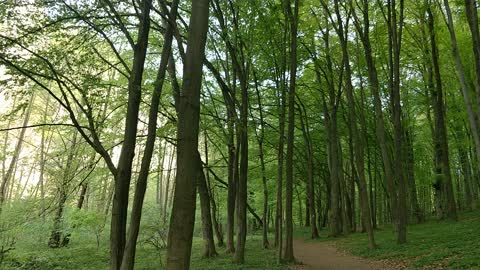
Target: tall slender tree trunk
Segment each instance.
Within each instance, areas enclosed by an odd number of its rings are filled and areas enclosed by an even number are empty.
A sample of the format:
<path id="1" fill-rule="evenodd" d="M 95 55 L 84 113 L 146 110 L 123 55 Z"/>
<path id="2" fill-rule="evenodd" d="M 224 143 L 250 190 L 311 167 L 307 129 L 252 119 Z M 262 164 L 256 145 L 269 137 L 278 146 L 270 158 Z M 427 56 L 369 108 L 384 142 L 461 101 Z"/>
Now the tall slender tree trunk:
<path id="1" fill-rule="evenodd" d="M 210 203 L 210 197 L 201 159 L 198 152 L 198 175 L 197 182 L 198 192 L 200 196 L 202 227 L 204 246 L 203 257 L 207 258 L 214 257 L 218 255 L 215 248 L 214 237 L 213 233 L 212 220 L 211 210 Z"/>
<path id="2" fill-rule="evenodd" d="M 159 206 L 160 213 L 163 213 L 162 205 L 164 193 L 163 195 L 164 165 L 164 164 L 166 153 L 166 147 L 167 141 L 163 144 L 163 148 L 160 140 L 159 143 L 159 148 L 158 155 L 157 160 L 158 158 L 158 172 L 157 176 L 156 197 L 156 202 Z"/>
<path id="3" fill-rule="evenodd" d="M 416 223 L 421 223 L 425 221 L 424 213 L 420 207 L 418 200 L 417 191 L 417 187 L 415 179 L 414 168 L 414 161 L 415 163 L 414 155 L 414 151 L 412 135 L 410 131 L 406 131 L 405 134 L 406 154 L 405 152 L 406 160 L 405 160 L 407 168 L 407 183 L 409 188 L 410 208 L 412 212 L 412 215 Z"/>
<path id="4" fill-rule="evenodd" d="M 183 76 L 182 92 L 179 97 L 177 125 L 177 170 L 172 212 L 168 236 L 166 269 L 173 270 L 188 270 L 190 266 L 190 259 L 195 218 L 195 209 L 196 199 L 195 193 L 196 187 L 195 182 L 198 175 L 198 142 L 200 107 L 200 91 L 202 80 L 202 72 L 209 14 L 209 0 L 198 0 L 192 2 L 191 14 L 188 35 L 187 48 Z"/>
<path id="5" fill-rule="evenodd" d="M 4 203 L 6 199 L 7 195 L 7 187 L 11 180 L 12 182 L 15 175 L 15 171 L 22 148 L 24 140 L 26 129 L 25 127 L 27 126 L 29 121 L 33 105 L 34 99 L 34 94 L 32 94 L 29 101 L 28 105 L 23 118 L 22 127 L 17 141 L 10 163 L 6 172 L 2 179 L 0 186 L 0 215 Z"/>
<path id="6" fill-rule="evenodd" d="M 467 153 L 464 149 L 460 148 L 458 149 L 459 155 L 460 163 L 464 181 L 464 189 L 466 200 L 465 199 L 466 204 L 466 208 L 469 210 L 474 210 L 477 208 L 477 204 L 476 197 L 473 193 L 476 188 L 473 184 L 470 163 Z"/>
<path id="7" fill-rule="evenodd" d="M 442 82 L 441 77 L 438 50 L 436 40 L 433 14 L 429 5 L 427 8 L 431 50 L 435 85 L 433 89 L 432 96 L 434 105 L 435 127 L 435 135 L 436 166 L 435 171 L 437 174 L 434 184 L 435 190 L 441 194 L 439 204 L 443 205 L 445 201 L 445 205 L 446 215 L 453 220 L 457 220 L 457 215 L 455 201 L 453 191 L 453 187 L 449 161 L 449 155 L 446 124 L 445 125 L 446 115 L 444 106 Z"/>
<path id="8" fill-rule="evenodd" d="M 161 96 L 168 63 L 171 52 L 171 46 L 173 38 L 173 22 L 167 24 L 162 51 L 159 69 L 158 70 L 154 88 L 151 99 L 148 120 L 147 137 L 140 167 L 140 171 L 136 183 L 129 228 L 124 252 L 122 261 L 121 270 L 133 270 L 136 249 L 136 245 L 139 231 L 143 204 L 145 195 L 151 162 L 154 150 L 157 127 L 157 120 Z M 177 9 L 179 0 L 173 0 L 169 17 L 172 21 L 176 20 Z"/>
<path id="9" fill-rule="evenodd" d="M 77 131 L 73 135 L 70 149 L 68 151 L 68 155 L 65 164 L 65 168 L 63 168 L 63 175 L 58 187 L 58 203 L 55 214 L 53 222 L 53 227 L 50 238 L 47 245 L 51 248 L 56 248 L 64 246 L 63 240 L 64 236 L 62 228 L 63 217 L 64 209 L 67 198 L 67 191 L 68 185 L 72 178 L 75 174 L 73 171 L 73 163 L 76 152 L 77 136 Z"/>
<path id="10" fill-rule="evenodd" d="M 259 116 L 260 116 L 259 122 L 260 130 L 255 129 L 255 134 L 257 139 L 259 150 L 259 156 L 261 168 L 261 172 L 263 192 L 263 200 L 262 231 L 262 245 L 266 250 L 269 246 L 268 237 L 268 191 L 266 173 L 263 142 L 264 140 L 264 123 L 263 108 L 259 89 L 258 84 L 258 79 L 255 70 L 253 71 L 255 83 L 255 89 L 258 105 Z"/>
<path id="11" fill-rule="evenodd" d="M 227 253 L 235 253 L 234 234 L 235 209 L 236 195 L 237 190 L 236 188 L 237 184 L 235 178 L 235 163 L 237 150 L 235 146 L 235 140 L 234 142 L 235 134 L 235 113 L 234 108 L 227 107 L 227 111 L 228 117 L 227 121 L 228 129 L 228 179 L 227 202 L 227 245 L 226 247 Z"/>
<path id="12" fill-rule="evenodd" d="M 286 78 L 285 76 L 287 64 L 287 34 L 288 30 L 286 26 L 287 22 L 285 18 L 285 22 L 282 43 L 282 61 L 280 69 L 281 73 L 280 78 L 280 84 L 276 86 L 279 88 L 279 95 L 277 104 L 279 105 L 279 134 L 277 158 L 277 183 L 276 206 L 275 231 L 275 244 L 277 248 L 277 261 L 282 263 L 283 241 L 283 196 L 284 162 L 285 129 L 286 101 Z"/>
<path id="13" fill-rule="evenodd" d="M 352 129 L 354 152 L 353 160 L 355 161 L 356 175 L 358 179 L 359 196 L 361 209 L 362 223 L 366 230 L 368 235 L 369 243 L 369 248 L 375 248 L 376 244 L 375 243 L 371 215 L 371 210 L 369 206 L 368 193 L 365 175 L 364 148 L 365 139 L 357 124 L 357 117 L 355 108 L 356 104 L 353 93 L 352 78 L 352 73 L 350 65 L 350 61 L 346 36 L 348 35 L 347 26 L 344 27 L 341 17 L 338 0 L 335 0 L 335 6 L 336 16 L 338 21 L 337 32 L 341 42 L 345 72 L 345 79 L 347 99 L 349 108 L 349 118 Z"/>
<path id="14" fill-rule="evenodd" d="M 403 160 L 403 146 L 404 142 L 403 133 L 403 127 L 401 119 L 402 111 L 401 103 L 400 74 L 400 56 L 402 40 L 404 0 L 399 0 L 400 7 L 397 8 L 396 0 L 390 0 L 387 7 L 388 11 L 387 17 L 389 42 L 389 59 L 390 67 L 389 74 L 389 87 L 391 92 L 390 99 L 393 115 L 394 155 L 394 171 L 398 192 L 397 217 L 396 221 L 397 227 L 397 243 L 400 244 L 406 243 L 407 206 L 406 205 L 406 185 Z"/>
<path id="15" fill-rule="evenodd" d="M 369 33 L 370 29 L 369 6 L 369 0 L 363 0 L 362 10 L 363 12 L 363 27 L 359 25 L 361 23 L 359 19 L 355 17 L 355 25 L 360 36 L 364 49 L 365 58 L 367 66 L 369 86 L 373 96 L 376 125 L 375 124 L 376 132 L 376 137 L 380 148 L 383 166 L 386 185 L 386 188 L 392 216 L 394 223 L 396 223 L 398 209 L 397 204 L 398 197 L 395 188 L 395 183 L 392 170 L 391 160 L 387 144 L 387 137 L 386 133 L 382 107 L 382 102 L 380 96 L 380 90 L 376 66 L 373 55 Z"/>
<path id="16" fill-rule="evenodd" d="M 245 70 L 239 69 L 240 73 L 239 74 L 241 93 L 240 124 L 239 140 L 240 142 L 240 160 L 239 177 L 237 195 L 237 240 L 234 261 L 241 264 L 244 263 L 244 256 L 246 239 L 247 227 L 246 209 L 247 207 L 247 189 L 248 167 L 248 94 L 247 75 Z"/>
<path id="17" fill-rule="evenodd" d="M 314 163 L 313 148 L 311 139 L 309 126 L 308 117 L 304 104 L 299 100 L 301 106 L 300 113 L 300 121 L 305 142 L 307 150 L 307 177 L 306 216 L 306 221 L 308 221 L 308 226 L 306 223 L 305 225 L 310 227 L 311 238 L 314 239 L 319 237 L 318 230 L 316 222 L 315 195 L 314 184 Z M 305 120 L 302 118 L 305 117 Z"/>
<path id="18" fill-rule="evenodd" d="M 173 165 L 173 161 L 175 157 L 175 152 L 176 147 L 173 147 L 173 149 L 171 148 L 168 166 L 168 170 L 167 172 L 165 190 L 163 206 L 162 208 L 163 212 L 162 217 L 163 217 L 163 221 L 166 225 L 167 221 L 167 216 L 168 214 L 170 193 L 171 193 L 170 187 L 172 175 Z"/>
<path id="19" fill-rule="evenodd" d="M 299 0 L 294 0 L 294 9 L 293 14 L 291 8 L 291 1 L 289 0 L 288 1 L 287 13 L 288 12 L 291 30 L 290 68 L 290 78 L 288 96 L 288 116 L 287 139 L 286 170 L 286 198 L 285 203 L 286 239 L 284 257 L 285 262 L 292 262 L 295 260 L 293 246 L 293 213 L 292 209 L 293 199 L 293 151 L 295 119 L 295 92 L 296 84 L 297 62 L 297 44 L 298 20 Z"/>
<path id="20" fill-rule="evenodd" d="M 476 0 L 464 0 L 465 6 L 466 15 L 470 31 L 472 38 L 472 46 L 474 58 L 475 74 L 475 83 L 474 83 L 476 91 L 477 96 L 476 97 L 477 103 L 477 107 L 480 107 L 480 37 L 478 15 L 478 4 Z"/>
<path id="21" fill-rule="evenodd" d="M 128 206 L 130 184 L 132 173 L 132 166 L 136 144 L 139 108 L 141 100 L 142 81 L 144 66 L 148 44 L 148 39 L 150 27 L 150 13 L 152 2 L 151 0 L 143 0 L 140 4 L 141 11 L 137 42 L 134 49 L 133 63 L 128 85 L 128 101 L 123 142 L 115 175 L 115 185 L 112 212 L 110 240 L 110 270 L 116 270 L 120 269 L 122 262 L 123 254 L 126 242 L 126 229 Z"/>
<path id="22" fill-rule="evenodd" d="M 472 101 L 467 84 L 465 76 L 464 67 L 458 46 L 457 41 L 456 34 L 454 28 L 454 24 L 452 15 L 448 0 L 443 1 L 447 19 L 447 24 L 450 35 L 456 67 L 462 94 L 465 106 L 468 114 L 468 118 L 471 132 L 475 146 L 476 159 L 477 163 L 477 168 L 480 168 L 480 143 L 479 128 L 479 124 L 477 120 L 480 118 L 476 110 L 473 109 Z M 476 71 L 478 71 L 478 66 L 476 66 Z M 479 48 L 474 48 L 475 51 Z M 477 80 L 478 83 L 478 77 Z"/>

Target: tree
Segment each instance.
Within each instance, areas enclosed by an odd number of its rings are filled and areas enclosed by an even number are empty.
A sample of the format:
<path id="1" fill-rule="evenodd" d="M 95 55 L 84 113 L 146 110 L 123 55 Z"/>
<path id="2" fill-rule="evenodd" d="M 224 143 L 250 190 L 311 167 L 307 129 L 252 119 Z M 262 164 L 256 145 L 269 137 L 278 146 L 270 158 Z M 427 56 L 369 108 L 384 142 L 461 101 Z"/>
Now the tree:
<path id="1" fill-rule="evenodd" d="M 435 122 L 435 160 L 436 166 L 435 170 L 436 174 L 433 184 L 435 190 L 437 215 L 440 219 L 444 217 L 444 212 L 452 220 L 457 220 L 457 216 L 452 184 L 450 167 L 446 125 L 445 122 L 445 114 L 442 84 L 438 52 L 436 41 L 434 19 L 432 11 L 430 6 L 427 7 L 428 21 L 428 26 L 430 38 L 432 63 L 433 67 L 433 73 L 434 81 L 431 82 L 431 87 L 433 102 Z"/>
<path id="2" fill-rule="evenodd" d="M 204 55 L 209 14 L 209 0 L 199 0 L 192 3 L 188 40 L 184 67 L 182 88 L 179 96 L 177 124 L 177 170 L 176 181 L 170 225 L 168 236 L 167 263 L 167 269 L 189 269 L 192 240 L 195 217 L 195 204 L 196 178 L 198 174 L 198 159 L 197 155 L 198 147 L 200 93 Z"/>
<path id="3" fill-rule="evenodd" d="M 290 24 L 291 34 L 290 63 L 290 70 L 289 74 L 290 76 L 288 96 L 288 116 L 287 139 L 286 170 L 286 202 L 285 206 L 286 210 L 285 212 L 286 228 L 286 238 L 284 258 L 285 262 L 292 262 L 295 260 L 293 246 L 293 218 L 292 209 L 293 187 L 293 152 L 295 116 L 295 94 L 297 70 L 297 41 L 299 13 L 299 0 L 294 0 L 294 11 L 291 10 L 291 2 L 287 0 L 287 12 Z"/>

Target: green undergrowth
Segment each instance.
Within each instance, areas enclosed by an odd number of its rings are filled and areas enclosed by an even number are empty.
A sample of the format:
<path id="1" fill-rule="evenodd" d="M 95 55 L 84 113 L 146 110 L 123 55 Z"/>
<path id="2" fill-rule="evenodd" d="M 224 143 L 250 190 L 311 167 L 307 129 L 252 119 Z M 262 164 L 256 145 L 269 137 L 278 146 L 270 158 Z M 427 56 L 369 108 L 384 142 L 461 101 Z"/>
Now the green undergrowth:
<path id="1" fill-rule="evenodd" d="M 67 247 L 55 249 L 47 248 L 45 237 L 30 235 L 30 239 L 21 237 L 17 240 L 16 249 L 8 253 L 8 255 L 0 266 L 2 270 L 24 269 L 33 270 L 62 270 L 66 269 L 85 270 L 91 270 L 108 269 L 109 263 L 108 240 L 107 236 L 102 237 L 100 246 L 98 248 L 94 236 L 82 233 L 74 234 L 73 232 L 71 241 Z M 232 259 L 232 255 L 226 253 L 223 247 L 217 249 L 219 254 L 216 258 L 206 259 L 201 257 L 203 246 L 203 242 L 201 238 L 195 238 L 192 249 L 191 268 L 195 270 L 224 269 L 232 270 L 263 269 L 282 270 L 288 268 L 284 265 L 278 265 L 276 262 L 275 249 L 263 250 L 261 243 L 261 237 L 256 235 L 248 236 L 245 256 L 245 263 L 242 265 L 235 264 Z M 163 269 L 165 262 L 165 250 L 159 251 L 150 245 L 140 244 L 137 249 L 135 270 Z"/>
<path id="2" fill-rule="evenodd" d="M 355 233 L 338 239 L 337 243 L 338 247 L 347 251 L 352 254 L 364 257 L 372 258 L 378 260 L 387 260 L 393 263 L 397 262 L 407 266 L 412 269 L 426 268 L 427 269 L 480 269 L 480 212 L 461 213 L 458 222 L 446 221 L 428 221 L 422 224 L 408 226 L 407 237 L 407 243 L 402 245 L 397 245 L 395 235 L 391 227 L 381 229 L 376 231 L 375 237 L 378 248 L 372 250 L 368 249 L 366 234 Z"/>
<path id="3" fill-rule="evenodd" d="M 262 269 L 275 270 L 286 270 L 287 266 L 278 264 L 276 260 L 276 254 L 275 247 L 267 250 L 262 249 L 261 236 L 255 235 L 247 236 L 245 255 L 245 263 L 242 265 L 232 263 L 232 255 L 226 254 L 224 248 L 218 248 L 219 256 L 211 259 L 202 259 L 200 255 L 202 248 L 202 244 L 200 241 L 196 241 L 194 245 L 194 250 L 191 265 L 193 269 L 204 270 L 258 270 Z"/>

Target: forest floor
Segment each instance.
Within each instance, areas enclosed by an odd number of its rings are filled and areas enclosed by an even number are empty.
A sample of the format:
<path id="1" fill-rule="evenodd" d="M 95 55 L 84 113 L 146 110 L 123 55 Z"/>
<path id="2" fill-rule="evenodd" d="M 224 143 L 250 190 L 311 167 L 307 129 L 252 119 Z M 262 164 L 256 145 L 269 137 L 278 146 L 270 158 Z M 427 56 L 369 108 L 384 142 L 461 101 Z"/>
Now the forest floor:
<path id="1" fill-rule="evenodd" d="M 294 270 L 348 270 L 352 269 L 361 270 L 369 270 L 392 269 L 385 264 L 381 262 L 364 259 L 344 252 L 340 252 L 332 243 L 326 242 L 317 242 L 301 240 L 294 240 L 294 249 L 296 258 L 299 264 L 291 269 Z"/>
<path id="2" fill-rule="evenodd" d="M 356 233 L 336 238 L 328 238 L 324 229 L 320 231 L 321 238 L 314 240 L 309 239 L 309 228 L 298 228 L 295 232 L 295 256 L 301 264 L 291 267 L 295 270 L 353 269 L 480 269 L 480 211 L 465 213 L 460 213 L 459 222 L 430 220 L 422 224 L 408 226 L 407 243 L 403 245 L 396 245 L 395 234 L 391 226 L 381 226 L 375 232 L 375 237 L 378 248 L 372 250 L 368 248 L 366 234 Z M 0 265 L 0 269 L 7 270 L 33 269 L 38 270 L 88 270 L 107 269 L 109 265 L 108 232 L 102 232 L 98 247 L 95 235 L 88 227 L 78 227 L 71 231 L 71 241 L 67 248 L 51 249 L 47 247 L 49 227 L 45 224 L 33 221 L 8 232 L 16 236 L 16 248 L 7 254 L 6 258 Z M 245 265 L 233 264 L 231 254 L 226 254 L 224 248 L 217 248 L 219 256 L 209 259 L 202 259 L 203 242 L 200 236 L 194 238 L 192 253 L 191 270 L 286 270 L 290 266 L 277 263 L 275 247 L 266 250 L 262 248 L 260 231 L 247 237 Z M 165 251 L 156 249 L 141 240 L 137 248 L 135 270 L 160 270 L 164 264 Z M 0 231 L 0 247 L 2 243 L 2 235 Z M 269 239 L 273 242 L 273 234 Z"/>
<path id="3" fill-rule="evenodd" d="M 293 270 L 352 269 L 475 269 L 480 269 L 480 235 L 478 231 L 480 227 L 480 211 L 460 213 L 459 222 L 429 220 L 425 223 L 407 226 L 407 244 L 397 245 L 395 234 L 391 226 L 380 227 L 375 231 L 376 249 L 369 249 L 366 234 L 362 233 L 355 233 L 334 239 L 323 236 L 319 239 L 313 240 L 308 239 L 310 229 L 304 228 L 296 231 L 295 251 L 295 255 L 298 261 L 305 265 L 294 266 Z M 324 236 L 325 230 L 319 233 Z"/>

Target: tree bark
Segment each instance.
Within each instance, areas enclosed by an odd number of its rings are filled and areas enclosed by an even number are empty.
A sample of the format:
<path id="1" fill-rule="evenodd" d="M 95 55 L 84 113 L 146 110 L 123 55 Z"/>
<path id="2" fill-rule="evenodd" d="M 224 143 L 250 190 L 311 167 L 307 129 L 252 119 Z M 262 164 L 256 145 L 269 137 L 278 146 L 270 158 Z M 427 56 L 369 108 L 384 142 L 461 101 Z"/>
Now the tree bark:
<path id="1" fill-rule="evenodd" d="M 419 204 L 417 194 L 417 190 L 414 171 L 414 161 L 415 163 L 414 154 L 413 141 L 412 136 L 410 131 L 406 131 L 405 134 L 406 153 L 405 154 L 406 158 L 405 162 L 407 167 L 407 177 L 409 189 L 410 208 L 412 212 L 412 215 L 416 223 L 421 223 L 425 221 L 425 217 L 423 212 Z"/>
<path id="2" fill-rule="evenodd" d="M 318 230 L 316 222 L 315 196 L 314 183 L 314 163 L 313 148 L 311 139 L 309 126 L 307 113 L 304 105 L 299 99 L 300 107 L 300 121 L 303 135 L 306 146 L 307 158 L 307 178 L 306 215 L 306 223 L 305 225 L 310 227 L 310 236 L 313 240 L 319 237 Z M 305 117 L 305 120 L 302 118 Z"/>
<path id="3" fill-rule="evenodd" d="M 445 208 L 447 217 L 453 220 L 458 220 L 456 209 L 449 160 L 449 155 L 446 124 L 445 125 L 446 115 L 444 106 L 442 83 L 440 69 L 438 50 L 436 43 L 436 39 L 434 25 L 434 18 L 430 6 L 427 7 L 428 19 L 428 24 L 432 58 L 433 70 L 435 86 L 432 90 L 432 95 L 434 107 L 435 129 L 435 138 L 436 166 L 435 171 L 438 176 L 435 180 L 434 187 L 436 191 L 440 192 L 441 196 L 439 204 L 446 203 Z M 443 216 L 438 217 L 443 218 Z"/>
<path id="4" fill-rule="evenodd" d="M 137 240 L 139 231 L 143 204 L 146 190 L 148 177 L 156 139 L 157 124 L 157 120 L 161 96 L 168 63 L 171 52 L 171 48 L 173 37 L 173 22 L 167 24 L 162 51 L 160 63 L 158 70 L 154 88 L 151 99 L 149 112 L 146 143 L 142 158 L 140 170 L 136 184 L 129 229 L 122 261 L 121 270 L 133 270 Z M 172 21 L 176 20 L 177 9 L 179 1 L 175 0 L 172 3 L 169 17 Z"/>
<path id="5" fill-rule="evenodd" d="M 254 69 L 253 74 L 254 74 L 255 88 L 258 105 L 259 117 L 260 117 L 259 122 L 260 129 L 259 133 L 255 127 L 255 134 L 257 139 L 259 150 L 259 156 L 261 168 L 261 173 L 263 192 L 263 199 L 262 234 L 262 245 L 266 250 L 269 246 L 268 237 L 268 191 L 266 173 L 264 157 L 264 149 L 263 145 L 264 137 L 264 123 L 263 108 L 259 89 L 258 84 L 258 78 Z"/>
<path id="6" fill-rule="evenodd" d="M 194 224 L 195 220 L 196 188 L 195 184 L 198 171 L 196 164 L 198 164 L 198 145 L 200 102 L 200 91 L 202 80 L 202 71 L 209 15 L 209 0 L 196 0 L 192 4 L 186 55 L 183 76 L 182 92 L 179 97 L 177 124 L 177 170 L 172 213 L 169 226 L 166 269 L 173 270 L 188 270 L 190 266 L 190 259 Z"/>
<path id="7" fill-rule="evenodd" d="M 394 223 L 396 223 L 397 215 L 397 194 L 395 190 L 395 182 L 393 176 L 390 154 L 387 145 L 387 138 L 382 108 L 382 102 L 380 96 L 380 90 L 376 66 L 373 55 L 369 33 L 370 29 L 369 6 L 369 0 L 363 0 L 363 5 L 362 9 L 363 13 L 363 26 L 362 28 L 361 23 L 354 13 L 355 21 L 355 26 L 362 42 L 364 49 L 364 53 L 367 66 L 369 86 L 373 96 L 376 125 L 376 137 L 380 148 L 388 197 L 392 216 Z"/>
<path id="8" fill-rule="evenodd" d="M 63 214 L 65 205 L 67 198 L 67 194 L 68 184 L 75 175 L 72 168 L 77 146 L 77 134 L 76 131 L 73 135 L 72 141 L 70 147 L 65 164 L 65 168 L 63 168 L 63 175 L 58 187 L 58 203 L 53 222 L 53 227 L 50 238 L 47 245 L 51 248 L 56 248 L 64 246 L 67 243 L 63 243 L 64 234 L 62 228 Z"/>
<path id="9" fill-rule="evenodd" d="M 26 128 L 22 128 L 19 135 L 13 154 L 12 158 L 8 167 L 8 169 L 5 174 L 0 185 L 0 215 L 4 203 L 6 199 L 6 193 L 8 184 L 13 180 L 15 174 L 15 170 L 22 148 L 26 130 Z M 33 105 L 34 99 L 34 94 L 32 94 L 28 103 L 28 105 L 24 115 L 22 126 L 25 127 L 27 126 L 29 121 Z"/>
<path id="10" fill-rule="evenodd" d="M 130 184 L 132 173 L 132 166 L 136 144 L 139 109 L 141 98 L 142 81 L 144 66 L 148 44 L 148 39 L 150 27 L 150 12 L 152 0 L 142 0 L 140 6 L 141 6 L 140 23 L 137 41 L 134 50 L 133 64 L 130 77 L 129 76 L 127 110 L 123 142 L 115 176 L 115 185 L 112 212 L 110 240 L 110 270 L 116 270 L 120 269 L 122 262 L 123 254 L 126 242 L 126 228 L 129 194 Z"/>
<path id="11" fill-rule="evenodd" d="M 176 147 L 175 146 L 173 148 L 170 152 L 170 156 L 168 166 L 168 170 L 166 180 L 165 193 L 164 197 L 163 208 L 162 207 L 163 212 L 162 216 L 164 224 L 168 223 L 167 222 L 167 218 L 169 206 L 169 200 L 171 191 L 170 188 L 172 173 L 173 168 L 172 167 L 175 156 Z"/>
<path id="12" fill-rule="evenodd" d="M 464 0 L 465 6 L 466 15 L 469 27 L 470 32 L 472 37 L 472 45 L 474 60 L 475 71 L 476 79 L 474 83 L 477 95 L 477 107 L 480 107 L 480 37 L 478 15 L 478 5 L 476 0 Z"/>
<path id="13" fill-rule="evenodd" d="M 355 162 L 355 172 L 358 180 L 357 185 L 358 183 L 361 211 L 362 223 L 367 232 L 369 241 L 369 248 L 375 248 L 376 244 L 375 243 L 371 215 L 371 210 L 369 206 L 368 193 L 365 175 L 364 148 L 365 139 L 357 124 L 357 117 L 355 108 L 356 104 L 353 93 L 352 78 L 352 73 L 350 65 L 350 60 L 348 50 L 347 36 L 348 34 L 347 29 L 348 25 L 344 27 L 341 17 L 338 0 L 335 0 L 335 8 L 337 20 L 338 20 L 337 31 L 342 48 L 344 68 L 345 68 L 345 76 L 346 92 L 349 110 L 349 114 L 350 126 L 352 127 L 352 131 L 354 150 L 354 154 L 353 158 Z"/>
<path id="14" fill-rule="evenodd" d="M 465 76 L 464 67 L 460 54 L 457 42 L 456 34 L 454 28 L 454 24 L 453 19 L 448 0 L 443 1 L 447 19 L 447 24 L 450 35 L 457 72 L 464 102 L 465 106 L 467 110 L 471 133 L 475 144 L 477 167 L 480 168 L 480 146 L 479 125 L 477 121 L 479 118 L 478 114 L 473 108 L 472 102 L 466 80 Z"/>
<path id="15" fill-rule="evenodd" d="M 210 203 L 210 197 L 207 185 L 205 174 L 203 170 L 202 161 L 198 152 L 198 175 L 197 182 L 198 192 L 200 196 L 202 227 L 204 246 L 203 257 L 206 258 L 214 257 L 218 255 L 215 248 L 214 238 L 212 224 L 212 219 Z"/>
<path id="16" fill-rule="evenodd" d="M 293 154 L 295 118 L 295 95 L 297 66 L 297 44 L 298 20 L 299 0 L 294 0 L 294 9 L 293 14 L 291 8 L 291 0 L 287 0 L 287 10 L 289 18 L 291 30 L 290 66 L 290 76 L 288 96 L 288 115 L 287 138 L 286 170 L 286 180 L 285 184 L 286 188 L 285 209 L 286 235 L 286 239 L 284 255 L 284 261 L 290 263 L 295 261 L 293 245 L 293 213 L 292 209 L 293 193 Z"/>

